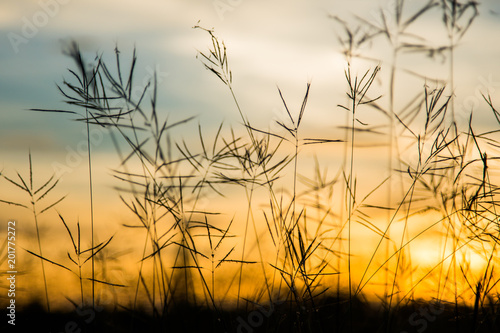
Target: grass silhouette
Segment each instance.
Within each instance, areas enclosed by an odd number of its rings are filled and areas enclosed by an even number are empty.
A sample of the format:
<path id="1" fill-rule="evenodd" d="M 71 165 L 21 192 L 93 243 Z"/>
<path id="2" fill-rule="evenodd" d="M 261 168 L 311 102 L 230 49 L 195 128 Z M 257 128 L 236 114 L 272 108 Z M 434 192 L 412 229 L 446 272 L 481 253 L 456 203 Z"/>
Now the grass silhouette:
<path id="1" fill-rule="evenodd" d="M 45 283 L 46 311 L 36 304 L 24 310 L 23 315 L 43 318 L 49 330 L 63 329 L 68 322 L 87 332 L 184 331 L 242 332 L 358 332 L 365 331 L 488 332 L 499 331 L 497 273 L 499 232 L 494 168 L 499 157 L 493 153 L 499 146 L 495 129 L 480 134 L 472 126 L 472 111 L 466 128 L 459 127 L 454 106 L 454 57 L 459 42 L 478 15 L 478 5 L 472 1 L 428 1 L 408 15 L 404 0 L 394 2 L 393 18 L 380 11 L 382 26 L 357 17 L 358 27 L 352 27 L 344 20 L 332 17 L 341 27 L 345 37 L 339 37 L 346 60 L 346 102 L 337 104 L 337 111 L 346 113 L 348 121 L 340 126 L 341 138 L 305 137 L 304 132 L 312 83 L 307 83 L 300 107 L 292 108 L 280 87 L 277 92 L 286 112 L 286 120 L 279 120 L 275 131 L 254 126 L 238 99 L 225 43 L 210 29 L 194 26 L 209 37 L 210 47 L 197 55 L 204 67 L 227 88 L 242 123 L 237 128 L 220 124 L 212 138 L 206 135 L 207 130 L 192 117 L 173 120 L 157 111 L 158 85 L 155 75 L 138 97 L 133 94 L 137 58 L 135 49 L 129 67 L 125 70 L 117 47 L 115 64 L 110 65 L 100 56 L 88 63 L 74 42 L 67 54 L 74 59 L 78 70 L 69 70 L 72 78 L 58 86 L 69 108 L 65 110 L 32 109 L 64 116 L 71 115 L 85 124 L 88 138 L 92 125 L 109 130 L 121 163 L 113 171 L 121 201 L 136 220 L 123 225 L 144 239 L 134 284 L 127 286 L 105 278 L 105 253 L 114 236 L 96 243 L 92 211 L 89 249 L 83 249 L 79 221 L 75 229 L 58 215 L 73 246 L 62 263 L 43 255 L 37 216 L 54 207 L 60 200 L 39 211 L 36 205 L 58 184 L 53 176 L 34 192 L 31 157 L 29 183 L 18 174 L 19 182 L 4 174 L 0 175 L 9 183 L 29 194 L 37 231 L 38 251 L 27 251 L 40 260 L 45 273 L 44 262 L 74 273 L 79 279 L 80 301 L 69 300 L 76 310 L 65 313 L 49 309 L 49 291 Z M 385 136 L 389 177 L 380 179 L 375 187 L 367 191 L 358 184 L 356 172 L 359 135 Z M 448 53 L 449 79 L 429 78 L 400 66 L 399 62 L 408 52 L 434 55 Z M 344 145 L 343 166 L 330 178 L 317 158 L 312 179 L 302 175 L 304 151 L 316 147 L 327 150 L 333 145 Z M 413 36 L 408 29 L 431 12 L 440 11 L 450 44 L 431 48 L 422 36 Z M 412 260 L 415 244 L 436 229 L 440 234 L 439 259 L 429 267 L 419 268 Z M 362 55 L 359 48 L 366 43 L 377 43 L 381 38 L 390 41 L 392 57 L 389 63 Z M 402 108 L 397 103 L 399 74 L 408 73 L 424 87 L 410 96 Z M 238 214 L 203 205 L 205 197 L 217 197 L 230 207 L 233 194 L 239 191 L 245 196 L 244 212 Z M 353 233 L 361 226 L 377 239 L 358 273 L 352 267 L 360 248 L 367 249 Z M 96 289 L 126 289 L 131 297 L 129 304 L 104 304 L 96 295 Z M 388 122 L 381 125 L 365 123 L 359 112 L 376 112 Z M 469 258 L 471 251 L 484 260 L 480 273 L 473 271 Z M 196 142 L 173 134 L 196 125 Z M 420 299 L 416 291 L 429 283 L 435 286 L 428 299 Z M 484 93 L 485 103 L 500 125 L 500 116 L 490 96 Z M 353 67 L 357 57 L 374 63 L 368 71 Z M 431 220 L 417 232 L 409 231 L 423 214 Z M 367 289 L 381 282 L 377 302 L 369 297 Z M 376 88 L 382 74 L 389 75 L 381 96 Z M 0 202 L 25 208 L 30 206 L 4 199 Z M 89 262 L 92 268 L 88 277 L 81 267 Z M 385 203 L 371 199 L 382 193 Z M 89 168 L 90 193 L 92 197 L 92 172 Z M 90 292 L 83 282 L 91 281 Z M 93 152 L 88 150 L 89 167 Z M 103 262 L 100 272 L 95 262 Z M 408 151 L 415 153 L 407 160 Z"/>

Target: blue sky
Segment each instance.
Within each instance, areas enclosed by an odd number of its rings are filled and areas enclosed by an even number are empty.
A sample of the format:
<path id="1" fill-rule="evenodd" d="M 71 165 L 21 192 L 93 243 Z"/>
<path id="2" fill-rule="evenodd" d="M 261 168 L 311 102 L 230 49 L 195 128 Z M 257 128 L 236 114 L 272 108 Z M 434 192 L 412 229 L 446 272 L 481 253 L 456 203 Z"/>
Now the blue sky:
<path id="1" fill-rule="evenodd" d="M 319 102 L 325 104 L 329 102 L 327 92 L 341 95 L 344 87 L 341 75 L 345 65 L 341 56 L 335 33 L 341 29 L 326 16 L 331 13 L 352 21 L 353 13 L 373 22 L 377 7 L 388 8 L 392 1 L 229 1 L 156 1 L 150 0 L 139 3 L 132 1 L 10 1 L 4 0 L 1 4 L 1 21 L 2 47 L 0 51 L 0 83 L 2 135 L 15 130 L 17 136 L 26 138 L 6 145 L 6 140 L 0 140 L 2 149 L 13 150 L 25 150 L 30 146 L 49 149 L 57 142 L 68 137 L 66 132 L 59 130 L 66 121 L 22 111 L 29 108 L 57 106 L 61 98 L 54 85 L 61 82 L 72 62 L 60 53 L 62 41 L 74 39 L 80 42 L 84 50 L 112 57 L 115 43 L 121 48 L 124 58 L 130 56 L 133 45 L 137 46 L 140 62 L 139 71 L 146 72 L 148 66 L 170 74 L 162 86 L 165 104 L 181 112 L 203 114 L 207 108 L 212 114 L 230 106 L 224 98 L 223 88 L 210 78 L 195 58 L 197 49 L 204 50 L 210 41 L 204 33 L 190 28 L 200 20 L 203 27 L 215 28 L 217 34 L 226 41 L 240 99 L 251 104 L 259 96 L 260 105 L 251 105 L 267 111 L 279 106 L 275 86 L 279 85 L 291 95 L 299 94 L 310 79 Z M 480 16 L 457 52 L 458 86 L 474 87 L 469 77 L 494 75 L 499 48 L 494 37 L 500 18 L 490 13 L 500 6 L 491 0 L 482 3 Z M 429 15 L 427 27 L 431 32 L 440 29 L 440 22 Z M 14 46 L 13 33 L 26 39 Z M 407 1 L 409 9 L 420 2 Z"/>
<path id="2" fill-rule="evenodd" d="M 280 87 L 292 108 L 298 110 L 307 82 L 313 82 L 305 123 L 311 132 L 336 138 L 342 133 L 334 130 L 345 117 L 336 105 L 345 102 L 345 62 L 337 37 L 343 29 L 327 16 L 335 15 L 354 25 L 356 16 L 378 25 L 380 8 L 388 14 L 395 1 L 286 1 L 282 0 L 268 1 L 231 0 L 212 1 L 148 0 L 143 2 L 110 0 L 71 1 L 67 0 L 13 1 L 3 0 L 0 4 L 0 30 L 2 45 L 0 53 L 0 168 L 11 173 L 24 166 L 30 149 L 42 168 L 50 171 L 52 162 L 64 161 L 68 147 L 74 147 L 85 138 L 79 123 L 71 121 L 70 117 L 29 112 L 29 108 L 63 108 L 62 97 L 56 88 L 68 74 L 67 68 L 74 68 L 72 61 L 61 53 L 64 44 L 74 39 L 88 55 L 102 54 L 106 60 L 113 64 L 115 44 L 121 49 L 122 60 L 125 67 L 135 45 L 138 55 L 137 82 L 149 77 L 154 69 L 165 79 L 159 84 L 160 108 L 165 117 L 168 113 L 174 120 L 195 115 L 208 131 L 223 121 L 230 124 L 239 124 L 239 118 L 228 91 L 196 58 L 197 50 L 206 51 L 210 44 L 209 36 L 201 30 L 191 29 L 199 21 L 203 27 L 214 28 L 217 35 L 225 41 L 234 78 L 234 87 L 240 103 L 252 122 L 264 128 L 272 128 L 274 121 L 286 117 L 276 87 Z M 479 16 L 456 50 L 456 109 L 464 111 L 462 120 L 467 119 L 471 105 L 475 108 L 475 121 L 480 125 L 491 125 L 490 113 L 481 101 L 479 92 L 490 90 L 494 99 L 500 95 L 500 73 L 498 66 L 500 47 L 496 35 L 500 28 L 500 5 L 492 0 L 482 2 Z M 447 79 L 446 59 L 405 56 L 400 58 L 402 64 L 426 76 Z M 429 39 L 437 46 L 447 38 L 437 8 L 416 25 L 412 31 Z M 386 84 L 390 55 L 388 44 L 381 39 L 360 49 L 361 54 L 380 58 L 382 69 L 379 85 Z M 108 139 L 94 150 L 97 164 L 101 153 L 105 175 L 113 165 L 105 160 L 112 148 Z M 405 89 L 422 87 L 423 81 L 411 81 L 402 74 L 397 82 L 402 101 L 408 97 Z M 405 15 L 409 15 L 424 1 L 406 1 Z M 360 61 L 356 71 L 360 72 L 378 63 Z M 376 122 L 375 116 L 367 114 L 363 120 Z"/>

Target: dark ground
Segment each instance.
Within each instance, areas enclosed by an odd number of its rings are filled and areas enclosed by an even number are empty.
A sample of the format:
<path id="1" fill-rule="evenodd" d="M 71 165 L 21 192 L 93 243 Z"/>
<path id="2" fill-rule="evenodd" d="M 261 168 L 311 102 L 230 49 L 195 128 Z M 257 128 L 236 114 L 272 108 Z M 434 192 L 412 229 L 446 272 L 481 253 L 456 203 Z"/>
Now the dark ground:
<path id="1" fill-rule="evenodd" d="M 229 332 L 245 333 L 268 332 L 351 332 L 348 302 L 328 298 L 314 305 L 315 311 L 312 306 L 301 309 L 282 303 L 271 306 L 255 307 L 246 311 L 224 311 L 220 313 L 214 310 L 186 305 L 175 307 L 166 314 L 154 314 L 150 311 L 132 311 L 122 308 L 112 310 L 72 307 L 66 312 L 55 312 L 48 314 L 40 304 L 32 304 L 16 312 L 15 326 L 9 325 L 6 309 L 2 309 L 2 332 L 73 333 L 102 332 L 110 333 L 119 332 Z M 473 308 L 463 307 L 457 308 L 452 304 L 440 305 L 423 302 L 414 302 L 393 312 L 390 319 L 391 324 L 389 328 L 387 312 L 380 308 L 355 300 L 352 309 L 352 332 L 428 333 L 435 332 L 477 333 L 482 332 L 500 332 L 498 308 L 491 307 L 478 310 L 476 314 Z"/>

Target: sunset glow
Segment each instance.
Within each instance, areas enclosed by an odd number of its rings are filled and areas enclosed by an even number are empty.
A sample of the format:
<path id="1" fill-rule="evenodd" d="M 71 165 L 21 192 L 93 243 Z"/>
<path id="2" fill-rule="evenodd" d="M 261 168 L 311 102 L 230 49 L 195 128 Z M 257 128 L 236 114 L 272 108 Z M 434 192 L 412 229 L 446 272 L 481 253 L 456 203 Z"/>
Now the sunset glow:
<path id="1" fill-rule="evenodd" d="M 2 224 L 0 302 L 9 330 L 17 323 L 26 330 L 34 329 L 25 317 L 48 318 L 41 330 L 62 331 L 67 324 L 93 332 L 197 330 L 202 326 L 213 332 L 302 332 L 413 331 L 432 325 L 437 331 L 469 326 L 475 333 L 498 330 L 500 223 L 498 219 L 500 88 L 498 60 L 500 46 L 494 38 L 500 26 L 500 5 L 493 0 L 475 1 L 430 0 L 426 1 L 267 1 L 110 1 L 25 0 L 0 3 L 0 30 L 5 38 L 0 54 L 0 220 Z M 432 308 L 433 318 L 422 314 Z"/>

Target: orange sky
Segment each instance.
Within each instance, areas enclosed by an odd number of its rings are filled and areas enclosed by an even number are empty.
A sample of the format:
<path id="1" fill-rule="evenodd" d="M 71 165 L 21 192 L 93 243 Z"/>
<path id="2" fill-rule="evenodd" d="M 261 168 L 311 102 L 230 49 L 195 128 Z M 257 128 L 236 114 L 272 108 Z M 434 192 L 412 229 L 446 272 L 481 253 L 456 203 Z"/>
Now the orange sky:
<path id="1" fill-rule="evenodd" d="M 346 139 L 346 111 L 337 106 L 346 104 L 345 58 L 337 39 L 343 30 L 327 16 L 332 13 L 354 23 L 353 12 L 364 17 L 371 24 L 379 23 L 377 4 L 360 0 L 340 3 L 331 1 L 307 1 L 287 2 L 243 1 L 223 12 L 207 1 L 147 1 L 147 5 L 132 1 L 100 1 L 72 2 L 47 9 L 34 0 L 0 3 L 0 30 L 11 44 L 0 50 L 0 108 L 0 172 L 18 182 L 17 173 L 29 178 L 28 155 L 31 150 L 35 186 L 41 186 L 54 172 L 60 179 L 59 184 L 38 209 L 67 194 L 63 202 L 40 217 L 44 255 L 70 264 L 65 253 L 72 245 L 56 213 L 61 213 L 74 231 L 79 220 L 85 245 L 89 245 L 90 221 L 85 126 L 70 116 L 29 112 L 30 108 L 67 108 L 55 85 L 72 76 L 67 70 L 75 64 L 60 52 L 64 41 L 75 38 L 89 60 L 98 53 L 113 65 L 115 44 L 122 50 L 123 67 L 128 67 L 134 45 L 138 54 L 136 89 L 143 90 L 155 70 L 159 76 L 159 114 L 173 122 L 192 116 L 197 119 L 173 133 L 173 139 L 199 151 L 198 122 L 207 138 L 213 138 L 220 123 L 224 122 L 223 136 L 229 139 L 231 127 L 239 135 L 246 135 L 229 91 L 196 60 L 197 50 L 205 52 L 211 43 L 208 34 L 191 28 L 200 20 L 201 25 L 215 30 L 226 43 L 234 79 L 234 90 L 243 111 L 257 128 L 287 135 L 276 123 L 289 121 L 276 86 L 280 88 L 293 116 L 298 114 L 307 83 L 311 81 L 311 91 L 300 134 L 301 138 Z M 146 235 L 143 229 L 126 229 L 122 225 L 137 223 L 122 202 L 115 187 L 123 184 L 112 176 L 121 167 L 108 132 L 94 127 L 92 147 L 95 229 L 100 242 L 114 235 L 108 254 L 120 259 L 109 261 L 109 279 L 134 286 Z M 498 25 L 498 3 L 492 0 L 482 2 L 480 16 L 457 48 L 455 60 L 455 104 L 459 125 L 465 129 L 472 108 L 478 131 L 486 131 L 496 124 L 489 109 L 483 104 L 481 93 L 489 92 L 494 100 L 500 99 L 498 64 L 499 45 L 486 38 Z M 387 136 L 357 133 L 353 172 L 357 181 L 357 200 L 362 198 L 388 177 Z M 1 204 L 0 219 L 17 221 L 21 298 L 41 297 L 40 262 L 25 253 L 22 248 L 36 251 L 34 221 L 31 211 Z M 406 53 L 401 56 L 396 81 L 395 107 L 400 108 L 427 84 L 432 89 L 432 79 L 448 80 L 447 60 Z M 225 226 L 234 218 L 232 233 L 237 236 L 220 249 L 219 255 L 235 246 L 234 258 L 240 258 L 247 211 L 247 200 L 243 187 L 218 186 L 228 196 L 224 199 L 212 194 L 201 200 L 195 208 L 223 212 L 218 216 L 211 216 L 215 223 Z M 416 272 L 401 278 L 403 294 L 443 257 L 443 226 L 436 226 L 411 243 L 411 262 Z M 262 187 L 254 192 L 253 211 L 256 231 L 250 222 L 245 258 L 261 260 L 255 240 L 259 240 L 267 274 L 272 275 L 273 269 L 268 264 L 277 258 L 262 215 L 269 214 L 269 193 Z M 297 171 L 302 177 L 314 178 L 314 156 L 320 161 L 320 168 L 331 180 L 346 166 L 344 143 L 331 143 L 319 147 L 301 146 Z M 380 103 L 387 106 L 389 102 L 387 86 L 390 74 L 390 45 L 384 41 L 371 43 L 359 50 L 360 55 L 380 59 L 376 61 L 356 59 L 351 63 L 354 75 L 378 65 L 383 67 L 370 93 L 382 96 Z M 353 282 L 357 285 L 381 236 L 356 223 L 352 238 Z M 48 269 L 50 298 L 64 304 L 64 296 L 78 297 L 78 279 L 52 266 Z M 338 177 L 331 199 L 322 191 L 322 200 L 334 211 L 323 227 L 328 237 L 338 237 L 338 223 L 345 223 L 342 177 Z M 438 12 L 433 12 L 411 30 L 425 36 L 433 46 L 440 45 L 446 38 Z M 479 254 L 491 249 L 477 246 L 474 251 L 466 246 L 459 262 L 471 266 L 471 276 L 477 279 L 485 264 Z M 24 193 L 4 179 L 0 179 L 0 199 L 30 205 Z M 410 238 L 441 218 L 436 213 L 411 216 L 408 232 Z M 446 274 L 448 261 L 418 285 L 417 296 L 433 296 L 438 274 Z M 358 121 L 374 126 L 387 123 L 387 119 L 372 109 L 363 106 L 357 113 Z M 257 293 L 252 283 L 262 278 L 260 263 L 245 268 L 244 290 L 250 295 Z M 393 205 L 409 187 L 411 180 L 407 173 L 392 176 Z M 285 169 L 275 188 L 278 194 L 285 187 L 284 201 L 291 199 L 293 163 Z M 221 270 L 217 294 L 225 293 L 227 283 L 236 273 L 238 265 L 231 263 Z M 372 224 L 383 231 L 387 225 L 388 214 L 364 207 Z M 415 148 L 399 133 L 401 156 L 406 161 L 415 162 Z M 387 183 L 366 200 L 367 205 L 386 205 Z M 378 283 L 385 280 L 384 270 L 380 270 L 365 290 L 370 295 L 384 293 Z M 396 247 L 400 247 L 403 222 L 397 219 L 390 233 Z M 387 255 L 384 241 L 368 271 L 373 272 Z M 347 285 L 345 256 L 340 263 L 342 286 Z M 32 34 L 26 35 L 26 26 L 43 17 Z M 129 287 L 120 297 L 123 302 L 130 301 Z M 293 153 L 293 144 L 283 143 L 284 152 Z M 311 221 L 318 215 L 314 208 L 307 207 Z M 297 193 L 311 193 L 310 189 L 300 184 Z M 425 78 L 409 75 L 404 69 L 420 73 Z M 496 148 L 488 146 L 488 155 L 496 156 Z M 326 247 L 340 248 L 325 238 Z M 26 39 L 17 44 L 13 40 L 17 35 Z M 305 206 L 304 201 L 298 201 L 297 212 Z M 337 277 L 333 276 L 326 281 L 335 285 Z M 445 257 L 450 253 L 452 245 L 448 242 Z M 418 132 L 423 126 L 416 124 L 412 129 Z M 404 9 L 411 13 L 415 3 Z M 347 244 L 344 240 L 341 250 L 345 252 Z M 461 279 L 463 290 L 469 289 Z M 206 242 L 200 247 L 208 251 Z M 337 265 L 335 255 L 329 257 Z"/>

